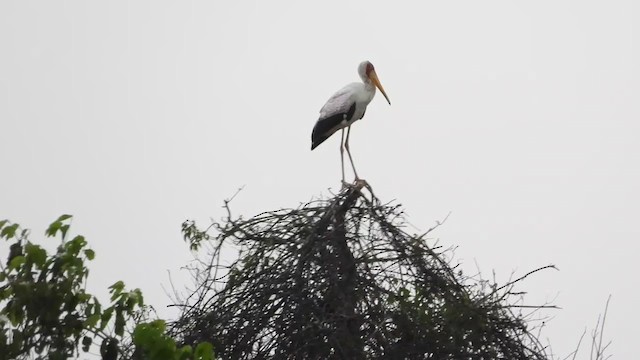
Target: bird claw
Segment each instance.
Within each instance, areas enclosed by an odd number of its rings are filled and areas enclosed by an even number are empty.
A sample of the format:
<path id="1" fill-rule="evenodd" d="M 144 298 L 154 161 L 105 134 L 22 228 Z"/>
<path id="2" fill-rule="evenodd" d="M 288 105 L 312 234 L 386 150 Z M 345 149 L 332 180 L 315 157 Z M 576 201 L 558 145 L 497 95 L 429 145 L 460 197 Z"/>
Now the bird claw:
<path id="1" fill-rule="evenodd" d="M 365 188 L 368 190 L 371 195 L 371 203 L 379 202 L 375 195 L 371 186 L 366 180 L 362 179 L 356 177 L 353 183 L 349 183 L 344 180 L 341 181 L 342 185 L 342 191 L 348 190 L 358 191 L 363 196 L 362 189 Z"/>
<path id="2" fill-rule="evenodd" d="M 358 188 L 366 187 L 364 186 L 369 187 L 369 185 L 367 181 L 363 179 L 356 177 L 354 181 L 355 186 L 360 187 Z"/>
<path id="3" fill-rule="evenodd" d="M 359 190 L 365 187 L 369 189 L 370 189 L 370 186 L 366 180 L 362 179 L 356 177 L 353 183 L 349 183 L 344 180 L 342 180 L 342 188 L 345 189 L 349 189 L 356 188 L 354 189 Z"/>

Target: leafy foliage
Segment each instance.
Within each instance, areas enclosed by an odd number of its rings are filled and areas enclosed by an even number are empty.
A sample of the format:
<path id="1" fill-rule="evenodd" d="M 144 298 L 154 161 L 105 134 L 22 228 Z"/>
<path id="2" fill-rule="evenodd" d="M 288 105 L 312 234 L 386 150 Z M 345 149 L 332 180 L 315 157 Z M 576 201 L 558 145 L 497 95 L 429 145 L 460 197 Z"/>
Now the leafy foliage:
<path id="1" fill-rule="evenodd" d="M 45 233 L 47 237 L 61 237 L 61 242 L 54 253 L 50 254 L 43 247 L 28 240 L 29 231 L 7 220 L 0 221 L 0 237 L 10 243 L 8 257 L 4 265 L 0 265 L 0 359 L 64 359 L 77 356 L 80 350 L 88 353 L 94 344 L 98 344 L 101 357 L 106 360 L 125 359 L 197 359 L 208 360 L 213 359 L 213 347 L 207 343 L 198 344 L 194 350 L 189 346 L 178 348 L 175 341 L 167 335 L 164 320 L 147 321 L 143 295 L 139 289 L 127 290 L 123 282 L 119 281 L 110 286 L 110 302 L 106 307 L 94 296 L 84 290 L 89 271 L 86 264 L 95 258 L 95 252 L 89 248 L 86 239 L 80 234 L 69 239 L 71 215 L 62 215 L 49 226 Z M 130 335 L 129 327 L 134 329 Z"/>

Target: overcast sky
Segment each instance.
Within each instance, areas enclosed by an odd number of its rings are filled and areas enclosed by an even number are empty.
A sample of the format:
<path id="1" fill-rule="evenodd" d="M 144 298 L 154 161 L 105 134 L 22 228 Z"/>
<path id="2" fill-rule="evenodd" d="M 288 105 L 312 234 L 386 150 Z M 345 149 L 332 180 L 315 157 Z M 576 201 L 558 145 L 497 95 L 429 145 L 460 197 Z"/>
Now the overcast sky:
<path id="1" fill-rule="evenodd" d="M 91 265 L 90 290 L 105 295 L 107 286 L 122 278 L 129 287 L 140 287 L 164 317 L 175 314 L 163 307 L 170 302 L 164 292 L 170 270 L 179 288 L 188 282 L 186 274 L 178 269 L 192 257 L 179 232 L 185 218 L 207 223 L 224 215 L 221 204 L 241 186 L 246 186 L 231 204 L 236 214 L 248 216 L 264 211 L 294 206 L 340 187 L 339 135 L 310 152 L 310 134 L 322 105 L 334 91 L 357 78 L 356 67 L 364 59 L 372 61 L 393 105 L 389 106 L 379 93 L 351 133 L 351 148 L 360 176 L 368 180 L 381 200 L 402 202 L 412 224 L 424 231 L 451 211 L 448 221 L 434 235 L 445 245 L 458 247 L 456 258 L 473 272 L 476 261 L 488 277 L 494 269 L 500 281 L 550 263 L 561 269 L 539 274 L 522 285 L 530 304 L 550 300 L 559 306 L 544 333 L 559 356 L 573 350 L 584 328 L 593 325 L 611 293 L 612 297 L 605 337 L 614 341 L 610 349 L 616 359 L 630 359 L 637 355 L 639 289 L 637 255 L 640 245 L 640 4 L 636 1 L 360 1 L 134 1 L 0 1 L 0 216 L 33 228 L 33 240 L 40 240 L 46 226 L 62 213 L 74 214 L 73 231 L 85 235 L 98 256 Z"/>

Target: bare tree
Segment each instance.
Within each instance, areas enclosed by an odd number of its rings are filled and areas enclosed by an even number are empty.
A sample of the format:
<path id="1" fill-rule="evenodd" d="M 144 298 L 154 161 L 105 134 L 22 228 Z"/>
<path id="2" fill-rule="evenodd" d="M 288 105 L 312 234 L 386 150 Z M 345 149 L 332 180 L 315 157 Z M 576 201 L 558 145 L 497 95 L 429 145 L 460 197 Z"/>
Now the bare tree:
<path id="1" fill-rule="evenodd" d="M 210 249 L 192 268 L 197 287 L 185 298 L 178 301 L 183 313 L 172 326 L 173 333 L 186 344 L 207 341 L 213 343 L 217 353 L 224 359 L 472 359 L 545 359 L 549 358 L 522 309 L 528 310 L 551 306 L 528 306 L 521 303 L 521 293 L 514 290 L 516 284 L 532 273 L 554 266 L 545 266 L 503 285 L 464 275 L 449 259 L 452 250 L 440 247 L 427 237 L 433 228 L 423 234 L 408 234 L 400 205 L 381 204 L 377 198 L 367 199 L 358 186 L 344 191 L 330 199 L 313 201 L 294 209 L 266 212 L 248 219 L 232 216 L 230 210 L 227 218 L 202 230 L 190 221 L 183 223 L 183 234 L 195 249 L 202 245 Z M 237 259 L 228 265 L 221 261 L 221 252 L 230 248 L 240 250 Z"/>

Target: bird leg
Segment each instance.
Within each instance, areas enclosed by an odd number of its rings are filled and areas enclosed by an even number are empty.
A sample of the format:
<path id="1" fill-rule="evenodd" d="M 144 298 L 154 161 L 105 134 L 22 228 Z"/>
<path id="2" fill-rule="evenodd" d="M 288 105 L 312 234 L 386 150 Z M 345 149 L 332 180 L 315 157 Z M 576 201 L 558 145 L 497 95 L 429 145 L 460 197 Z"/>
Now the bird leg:
<path id="1" fill-rule="evenodd" d="M 358 181 L 359 179 L 359 177 L 355 168 L 351 153 L 350 154 L 349 143 L 350 127 L 349 125 L 347 132 L 345 144 L 344 146 L 346 150 L 349 157 L 349 159 L 351 163 L 355 177 L 355 180 Z"/>
<path id="2" fill-rule="evenodd" d="M 341 139 L 340 146 L 341 160 L 342 180 L 343 187 L 347 184 L 345 180 L 344 160 L 344 129 L 341 129 Z"/>

